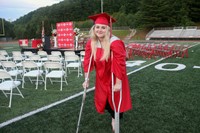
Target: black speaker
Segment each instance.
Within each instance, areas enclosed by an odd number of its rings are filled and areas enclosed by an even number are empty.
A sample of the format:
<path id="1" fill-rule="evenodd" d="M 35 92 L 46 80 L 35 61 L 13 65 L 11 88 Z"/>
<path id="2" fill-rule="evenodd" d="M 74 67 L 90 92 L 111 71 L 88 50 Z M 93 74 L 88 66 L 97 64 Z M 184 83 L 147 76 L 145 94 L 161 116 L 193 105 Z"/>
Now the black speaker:
<path id="1" fill-rule="evenodd" d="M 45 36 L 44 46 L 44 50 L 49 49 L 50 49 L 51 46 L 50 41 L 50 37 L 49 36 Z"/>

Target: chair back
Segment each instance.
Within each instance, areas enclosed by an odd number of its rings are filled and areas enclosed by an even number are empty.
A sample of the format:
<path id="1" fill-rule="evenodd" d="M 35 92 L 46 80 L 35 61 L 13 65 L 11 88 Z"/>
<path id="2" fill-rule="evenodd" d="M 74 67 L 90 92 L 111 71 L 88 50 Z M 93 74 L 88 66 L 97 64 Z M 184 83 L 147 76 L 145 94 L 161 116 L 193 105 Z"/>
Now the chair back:
<path id="1" fill-rule="evenodd" d="M 23 61 L 22 63 L 23 67 L 29 69 L 34 68 L 38 68 L 37 64 L 33 61 Z"/>
<path id="2" fill-rule="evenodd" d="M 81 51 L 80 54 L 81 56 L 85 56 L 85 51 Z"/>
<path id="3" fill-rule="evenodd" d="M 16 66 L 16 64 L 12 61 L 3 61 L 1 62 L 3 67 L 8 68 L 15 68 Z"/>
<path id="4" fill-rule="evenodd" d="M 48 55 L 47 57 L 48 61 L 57 62 L 62 62 L 62 60 L 60 56 L 58 55 Z"/>
<path id="5" fill-rule="evenodd" d="M 58 56 L 62 57 L 62 55 L 60 51 L 53 51 L 52 50 L 51 55 Z"/>
<path id="6" fill-rule="evenodd" d="M 0 70 L 0 79 L 12 79 L 11 75 L 7 72 L 3 70 Z"/>
<path id="7" fill-rule="evenodd" d="M 69 56 L 65 56 L 65 61 L 69 62 L 67 61 L 73 61 L 74 62 L 79 61 L 79 56 L 77 55 L 71 55 Z"/>
<path id="8" fill-rule="evenodd" d="M 22 61 L 25 59 L 21 56 L 13 56 L 13 59 L 15 62 Z"/>
<path id="9" fill-rule="evenodd" d="M 65 56 L 76 55 L 74 51 L 65 51 L 64 54 Z"/>
<path id="10" fill-rule="evenodd" d="M 60 69 L 60 71 L 63 67 L 61 63 L 57 62 L 45 62 L 44 65 L 45 68 L 50 69 Z"/>
<path id="11" fill-rule="evenodd" d="M 41 62 L 41 59 L 39 55 L 31 55 L 29 59 L 35 62 Z"/>
<path id="12" fill-rule="evenodd" d="M 24 51 L 24 56 L 25 54 L 26 58 L 28 58 L 34 54 L 30 51 Z"/>
<path id="13" fill-rule="evenodd" d="M 38 53 L 37 54 L 41 57 L 46 57 L 48 55 L 46 51 L 38 51 Z"/>
<path id="14" fill-rule="evenodd" d="M 5 56 L 0 54 L 0 61 L 7 61 L 6 57 Z"/>
<path id="15" fill-rule="evenodd" d="M 6 50 L 0 50 L 0 55 L 8 56 L 8 54 Z"/>
<path id="16" fill-rule="evenodd" d="M 12 55 L 14 59 L 14 56 L 22 56 L 21 52 L 19 51 L 12 51 Z"/>

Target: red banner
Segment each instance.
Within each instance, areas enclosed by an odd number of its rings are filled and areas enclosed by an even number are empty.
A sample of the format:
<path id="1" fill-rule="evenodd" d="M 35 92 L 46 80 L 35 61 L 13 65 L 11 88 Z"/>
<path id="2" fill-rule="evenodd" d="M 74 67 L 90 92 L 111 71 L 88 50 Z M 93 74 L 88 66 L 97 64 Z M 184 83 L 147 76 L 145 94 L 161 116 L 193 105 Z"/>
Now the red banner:
<path id="1" fill-rule="evenodd" d="M 28 46 L 28 39 L 22 39 L 18 40 L 19 45 L 22 46 Z"/>
<path id="2" fill-rule="evenodd" d="M 73 22 L 61 22 L 56 24 L 57 30 L 57 42 L 58 48 L 74 48 L 74 37 L 73 26 Z"/>

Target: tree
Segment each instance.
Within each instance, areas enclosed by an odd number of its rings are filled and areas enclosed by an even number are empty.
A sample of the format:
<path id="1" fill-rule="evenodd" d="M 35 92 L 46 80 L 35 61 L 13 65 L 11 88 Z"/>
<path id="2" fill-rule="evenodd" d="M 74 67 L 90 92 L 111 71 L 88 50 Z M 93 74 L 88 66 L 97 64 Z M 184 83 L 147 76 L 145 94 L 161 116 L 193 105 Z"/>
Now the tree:
<path id="1" fill-rule="evenodd" d="M 13 24 L 9 22 L 4 19 L 0 18 L 0 22 L 1 20 L 0 25 L 0 34 L 3 34 L 4 31 L 6 37 L 10 37 L 14 38 L 15 36 L 14 31 L 13 33 L 13 29 L 14 25 Z M 2 22 L 3 20 L 3 24 Z"/>
<path id="2" fill-rule="evenodd" d="M 114 16 L 118 21 L 112 26 L 128 26 L 132 28 L 145 28 L 150 29 L 154 27 L 182 26 L 193 25 L 195 24 L 192 22 L 199 22 L 200 20 L 199 16 L 200 12 L 200 4 L 199 0 L 146 0 L 104 0 L 104 11 Z M 48 7 L 43 7 L 29 13 L 13 22 L 12 25 L 14 25 L 14 32 L 17 38 L 24 38 L 25 36 L 37 38 L 41 36 L 41 22 L 45 20 L 45 35 L 51 35 L 51 25 L 54 25 L 54 29 L 57 22 L 62 22 L 71 21 L 76 22 L 76 26 L 79 26 L 79 28 L 87 28 L 92 24 L 88 20 L 88 16 L 101 12 L 101 0 L 66 0 Z"/>
<path id="3" fill-rule="evenodd" d="M 191 19 L 192 21 L 196 22 L 200 22 L 200 16 L 199 18 L 200 12 L 200 1 L 198 0 L 190 0 L 189 7 L 189 11 L 188 15 Z"/>

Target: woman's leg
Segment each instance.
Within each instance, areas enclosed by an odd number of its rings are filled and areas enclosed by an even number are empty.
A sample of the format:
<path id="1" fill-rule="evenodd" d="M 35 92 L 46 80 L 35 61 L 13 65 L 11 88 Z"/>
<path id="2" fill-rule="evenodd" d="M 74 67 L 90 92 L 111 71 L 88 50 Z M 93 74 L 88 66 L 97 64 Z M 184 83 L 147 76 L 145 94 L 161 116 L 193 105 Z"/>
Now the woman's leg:
<path id="1" fill-rule="evenodd" d="M 109 101 L 107 101 L 105 109 L 108 110 L 108 111 L 110 114 L 112 118 L 111 123 L 112 129 L 114 133 L 115 126 L 114 128 L 115 122 L 115 113 L 110 106 L 108 102 Z M 120 119 L 124 118 L 123 117 L 123 113 L 118 114 L 120 115 Z"/>
<path id="2" fill-rule="evenodd" d="M 115 118 L 115 113 L 110 106 L 108 102 L 109 101 L 107 101 L 105 109 L 108 111 L 113 119 Z M 123 113 L 120 113 L 120 119 L 124 118 L 123 117 Z"/>

